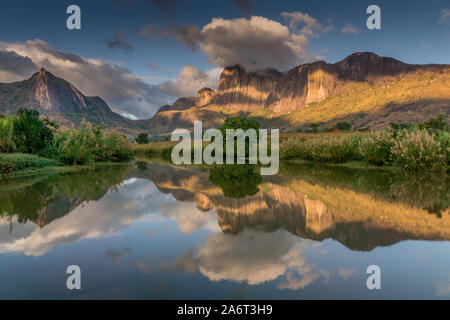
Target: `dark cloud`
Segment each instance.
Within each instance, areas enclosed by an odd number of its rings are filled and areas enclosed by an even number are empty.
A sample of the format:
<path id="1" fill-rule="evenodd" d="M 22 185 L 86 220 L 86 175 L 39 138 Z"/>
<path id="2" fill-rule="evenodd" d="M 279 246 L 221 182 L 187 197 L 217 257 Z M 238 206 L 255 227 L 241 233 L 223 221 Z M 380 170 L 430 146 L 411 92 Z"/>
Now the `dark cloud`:
<path id="1" fill-rule="evenodd" d="M 40 66 L 75 85 L 81 92 L 88 96 L 101 96 L 113 109 L 122 114 L 144 119 L 153 115 L 160 106 L 174 100 L 170 97 L 157 86 L 148 83 L 136 76 L 129 70 L 120 66 L 97 59 L 88 59 L 74 54 L 61 52 L 56 50 L 44 41 L 37 39 L 27 41 L 23 43 L 1 43 L 0 49 L 17 53 L 7 55 L 16 59 L 10 59 L 9 66 L 0 68 L 0 81 L 7 82 L 22 80 L 30 76 L 28 68 L 35 68 L 34 72 L 38 71 Z M 17 55 L 23 56 L 17 59 Z M 11 74 L 14 69 L 14 75 Z"/>
<path id="2" fill-rule="evenodd" d="M 251 15 L 253 7 L 253 1 L 251 0 L 232 0 L 233 3 L 244 15 L 249 16 Z"/>
<path id="3" fill-rule="evenodd" d="M 193 50 L 196 48 L 196 45 L 201 37 L 200 31 L 198 27 L 194 25 L 190 25 L 172 24 L 166 27 L 162 27 L 152 24 L 144 26 L 140 31 L 138 35 L 142 37 L 156 35 L 160 35 L 164 37 L 175 37 L 185 45 L 189 48 Z"/>
<path id="4" fill-rule="evenodd" d="M 174 15 L 175 7 L 175 1 L 173 0 L 148 0 L 149 3 L 154 7 L 156 7 L 160 14 L 167 16 L 172 16 Z"/>
<path id="5" fill-rule="evenodd" d="M 133 49 L 133 45 L 128 43 L 124 40 L 125 38 L 124 34 L 122 33 L 120 33 L 116 35 L 114 39 L 110 40 L 107 44 L 109 48 L 114 49 L 120 49 L 124 51 L 125 52 L 129 52 Z"/>
<path id="6" fill-rule="evenodd" d="M 252 70 L 256 70 L 268 68 L 275 68 L 281 70 L 286 70 L 301 63 L 309 62 L 312 58 L 308 51 L 310 33 L 306 34 L 291 31 L 288 27 L 276 21 L 257 16 L 253 16 L 248 19 L 243 18 L 233 19 L 213 18 L 211 22 L 200 29 L 195 26 L 184 26 L 172 25 L 161 30 L 160 34 L 164 36 L 173 36 L 177 38 L 190 49 L 200 48 L 206 55 L 211 64 L 220 67 L 238 64 Z M 155 26 L 147 26 L 145 30 L 155 31 Z M 306 29 L 310 31 L 313 27 Z M 313 30 L 317 30 L 315 25 Z"/>
<path id="7" fill-rule="evenodd" d="M 0 77 L 0 81 L 8 75 L 15 78 L 14 80 L 21 80 L 21 75 L 30 75 L 36 71 L 38 67 L 30 58 L 22 56 L 13 51 L 6 51 L 0 49 L 0 75 L 5 75 Z"/>

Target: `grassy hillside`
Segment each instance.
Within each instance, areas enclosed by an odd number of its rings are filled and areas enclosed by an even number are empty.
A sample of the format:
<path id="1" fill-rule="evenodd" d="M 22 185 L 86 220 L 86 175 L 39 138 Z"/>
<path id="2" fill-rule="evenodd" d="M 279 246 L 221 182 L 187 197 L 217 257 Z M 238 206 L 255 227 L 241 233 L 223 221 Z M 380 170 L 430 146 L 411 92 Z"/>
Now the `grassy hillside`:
<path id="1" fill-rule="evenodd" d="M 289 114 L 278 116 L 267 109 L 250 115 L 261 119 L 264 124 L 274 128 L 278 127 L 290 131 L 294 131 L 300 127 L 306 128 L 312 123 L 318 123 L 322 129 L 334 127 L 336 123 L 344 121 L 352 123 L 355 128 L 367 127 L 372 128 L 386 128 L 391 122 L 402 123 L 422 122 L 443 113 L 448 120 L 450 116 L 450 68 L 435 70 L 431 68 L 427 70 L 423 70 L 407 73 L 392 79 L 388 79 L 371 82 L 350 82 L 342 90 L 322 101 L 309 104 Z"/>

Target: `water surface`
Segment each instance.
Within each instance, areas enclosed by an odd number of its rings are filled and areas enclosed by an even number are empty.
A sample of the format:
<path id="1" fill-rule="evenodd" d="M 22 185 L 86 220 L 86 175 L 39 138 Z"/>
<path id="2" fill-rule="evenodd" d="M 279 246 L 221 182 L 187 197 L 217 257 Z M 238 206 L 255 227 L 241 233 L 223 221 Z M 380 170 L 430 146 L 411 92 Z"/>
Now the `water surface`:
<path id="1" fill-rule="evenodd" d="M 0 182 L 0 299 L 7 299 L 256 299 L 344 299 L 348 298 L 395 299 L 450 298 L 450 245 L 449 182 L 447 177 L 436 175 L 408 175 L 395 172 L 293 164 L 284 164 L 276 177 L 260 177 L 252 166 L 194 167 L 180 167 L 152 160 L 121 166 L 81 172 Z M 69 291 L 66 287 L 66 267 L 77 264 L 82 269 L 82 291 Z M 379 265 L 382 272 L 382 290 L 368 290 L 366 268 L 371 265 Z"/>

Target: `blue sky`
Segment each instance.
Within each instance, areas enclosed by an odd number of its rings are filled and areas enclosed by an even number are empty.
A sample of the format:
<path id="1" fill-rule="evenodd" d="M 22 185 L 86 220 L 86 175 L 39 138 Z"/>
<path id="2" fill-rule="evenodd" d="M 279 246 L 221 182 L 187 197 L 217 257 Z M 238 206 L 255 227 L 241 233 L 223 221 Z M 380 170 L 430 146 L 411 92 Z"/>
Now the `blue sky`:
<path id="1" fill-rule="evenodd" d="M 153 86 L 161 83 L 168 82 L 161 97 L 152 103 L 148 97 L 153 91 L 146 92 L 148 102 L 131 108 L 139 118 L 155 111 L 156 105 L 179 95 L 194 92 L 194 86 L 188 90 L 174 88 L 186 82 L 169 82 L 179 76 L 188 64 L 196 69 L 185 70 L 185 77 L 197 72 L 209 72 L 208 76 L 217 78 L 218 71 L 228 62 L 241 62 L 238 51 L 224 57 L 220 55 L 229 48 L 216 47 L 222 45 L 219 33 L 203 34 L 202 29 L 216 18 L 222 18 L 226 21 L 237 19 L 250 19 L 255 16 L 267 18 L 266 24 L 272 21 L 289 28 L 290 37 L 300 34 L 306 39 L 293 42 L 302 46 L 293 59 L 292 52 L 282 52 L 283 48 L 264 43 L 262 49 L 252 52 L 261 42 L 241 50 L 255 56 L 263 56 L 270 50 L 279 51 L 285 61 L 277 63 L 278 56 L 274 53 L 260 61 L 270 67 L 282 66 L 286 70 L 298 64 L 317 59 L 323 59 L 329 62 L 336 62 L 357 51 L 372 51 L 383 56 L 390 56 L 409 63 L 450 63 L 450 0 L 406 1 L 400 0 L 378 1 L 352 0 L 337 1 L 329 0 L 292 1 L 240 0 L 207 1 L 199 0 L 171 0 L 53 1 L 0 1 L 0 40 L 3 50 L 15 51 L 22 56 L 26 54 L 11 47 L 12 43 L 24 43 L 28 40 L 39 39 L 58 52 L 73 54 L 88 59 L 95 59 L 118 66 L 130 72 L 139 79 Z M 66 7 L 72 4 L 80 5 L 82 16 L 82 30 L 71 31 L 66 28 Z M 366 26 L 366 9 L 371 3 L 381 7 L 382 30 L 368 30 Z M 303 33 L 307 20 L 303 19 L 293 29 L 283 12 L 288 13 L 298 12 L 313 18 L 314 35 Z M 194 48 L 186 46 L 178 30 L 189 25 L 196 33 Z M 107 93 L 102 95 L 113 108 L 127 110 L 125 100 L 109 98 Z M 107 46 L 116 36 L 131 49 Z M 5 82 L 18 80 L 9 73 L 1 74 L 2 63 L 0 57 L 0 81 Z M 152 26 L 152 33 L 142 36 L 142 31 L 148 25 Z M 343 28 L 350 23 L 350 32 L 344 33 Z M 79 79 L 67 79 L 79 86 Z M 36 66 L 38 61 L 27 53 Z M 50 69 L 56 64 L 48 63 Z M 240 31 L 238 26 L 233 32 Z"/>

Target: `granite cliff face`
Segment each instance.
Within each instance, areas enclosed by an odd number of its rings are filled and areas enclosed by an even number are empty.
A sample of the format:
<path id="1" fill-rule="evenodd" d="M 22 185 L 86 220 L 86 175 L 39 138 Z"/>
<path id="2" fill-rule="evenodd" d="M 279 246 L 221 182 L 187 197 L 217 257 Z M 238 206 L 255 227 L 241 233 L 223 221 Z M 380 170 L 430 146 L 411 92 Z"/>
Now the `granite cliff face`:
<path id="1" fill-rule="evenodd" d="M 23 81 L 11 83 L 0 83 L 0 113 L 13 114 L 17 113 L 19 108 L 37 109 L 41 115 L 45 115 L 56 120 L 63 126 L 79 125 L 84 120 L 101 126 L 105 128 L 118 128 L 131 135 L 142 129 L 138 123 L 123 117 L 111 110 L 104 100 L 99 97 L 88 97 L 84 95 L 74 86 L 70 83 L 54 75 L 41 67 L 40 71 L 34 74 L 28 79 Z"/>
<path id="2" fill-rule="evenodd" d="M 238 109 L 242 111 L 253 111 L 267 108 L 276 113 L 287 113 L 310 103 L 320 101 L 335 93 L 347 83 L 353 81 L 370 81 L 393 76 L 412 70 L 414 67 L 391 58 L 384 58 L 369 52 L 365 53 L 356 53 L 337 63 L 331 64 L 322 61 L 306 64 L 293 68 L 284 75 L 272 69 L 262 73 L 247 73 L 242 67 L 238 66 L 225 68 L 220 80 L 216 96 L 213 98 L 213 102 L 229 109 Z"/>
<path id="3" fill-rule="evenodd" d="M 264 108 L 268 97 L 275 88 L 278 82 L 282 79 L 283 75 L 278 71 L 269 69 L 258 73 L 249 73 L 242 67 L 238 65 L 225 68 L 221 75 L 219 82 L 217 91 L 215 95 L 212 99 L 212 103 L 222 106 L 230 111 L 249 112 Z"/>
<path id="4" fill-rule="evenodd" d="M 158 118 L 146 122 L 150 129 L 160 133 L 167 133 L 173 128 L 192 128 L 192 121 L 203 120 L 206 126 L 217 126 L 227 117 L 239 114 L 257 118 L 266 127 L 280 128 L 283 132 L 291 132 L 303 127 L 307 128 L 312 123 L 318 123 L 321 129 L 334 126 L 339 121 L 351 122 L 354 128 L 382 128 L 388 126 L 391 121 L 400 123 L 425 121 L 442 113 L 450 119 L 450 65 L 410 65 L 392 58 L 382 57 L 370 52 L 363 52 L 353 54 L 341 61 L 331 64 L 321 61 L 300 65 L 284 73 L 269 69 L 258 72 L 249 72 L 239 65 L 226 67 L 222 72 L 216 92 L 204 89 L 200 90 L 194 106 L 177 113 L 174 106 L 168 108 L 173 112 L 158 112 Z M 202 118 L 205 113 L 208 118 Z"/>

